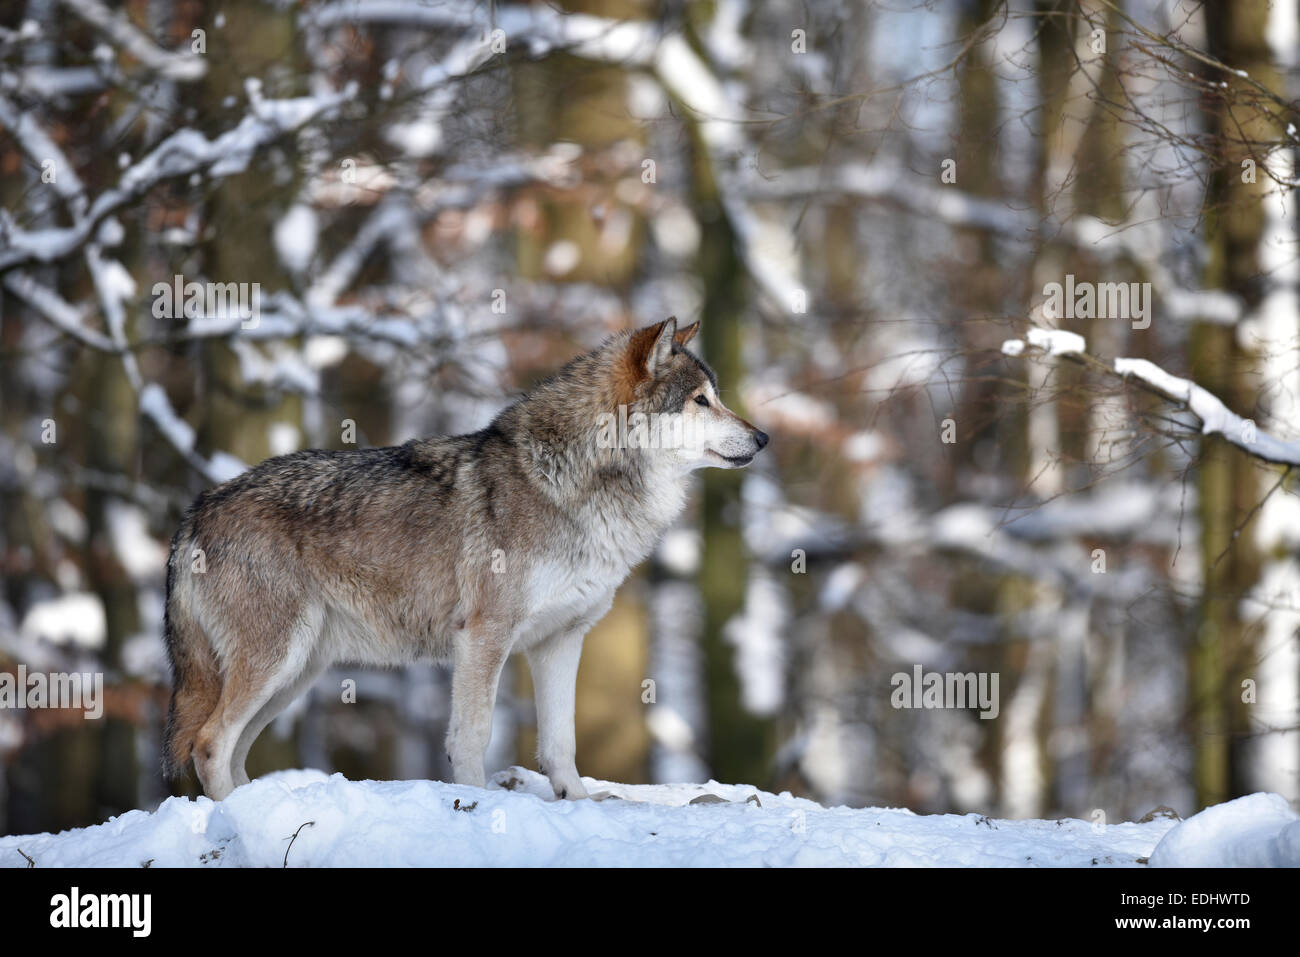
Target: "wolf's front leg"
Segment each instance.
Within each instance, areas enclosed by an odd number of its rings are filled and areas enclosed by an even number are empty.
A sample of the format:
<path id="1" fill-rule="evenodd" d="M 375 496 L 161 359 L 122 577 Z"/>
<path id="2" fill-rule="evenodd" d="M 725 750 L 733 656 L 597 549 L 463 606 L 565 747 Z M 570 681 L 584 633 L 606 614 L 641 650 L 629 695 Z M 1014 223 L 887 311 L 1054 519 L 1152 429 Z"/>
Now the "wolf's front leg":
<path id="1" fill-rule="evenodd" d="M 538 758 L 541 769 L 548 776 L 557 797 L 571 800 L 582 799 L 588 796 L 576 769 L 575 710 L 575 687 L 582 645 L 587 625 L 576 630 L 567 631 L 546 640 L 526 652 L 532 676 L 537 713 L 538 741 Z"/>
<path id="2" fill-rule="evenodd" d="M 467 633 L 458 637 L 455 649 L 452 688 L 451 716 L 446 742 L 454 783 L 485 787 L 484 756 L 491 737 L 492 715 L 500 674 L 508 653 L 491 635 Z"/>

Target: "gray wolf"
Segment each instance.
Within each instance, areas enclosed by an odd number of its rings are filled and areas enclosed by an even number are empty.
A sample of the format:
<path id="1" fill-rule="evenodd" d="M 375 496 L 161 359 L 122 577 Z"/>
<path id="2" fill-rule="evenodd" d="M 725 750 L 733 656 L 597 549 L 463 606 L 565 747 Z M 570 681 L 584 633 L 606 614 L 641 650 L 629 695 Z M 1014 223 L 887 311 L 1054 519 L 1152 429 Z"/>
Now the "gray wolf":
<path id="1" fill-rule="evenodd" d="M 266 725 L 333 663 L 394 666 L 425 659 L 453 663 L 452 700 L 446 747 L 455 783 L 481 786 L 500 669 L 513 651 L 526 655 L 536 691 L 539 766 L 561 800 L 587 797 L 575 765 L 574 692 L 585 633 L 609 610 L 616 589 L 684 509 L 689 473 L 701 467 L 742 468 L 768 443 L 767 435 L 722 405 L 713 371 L 686 347 L 700 327 L 669 320 L 614 336 L 499 413 L 491 424 L 474 434 L 409 441 L 401 446 L 349 451 L 303 451 L 271 459 L 196 498 L 173 539 L 168 566 L 164 632 L 174 679 L 163 768 L 173 778 L 193 759 L 204 793 L 217 801 L 248 780 L 244 764 L 251 744 Z M 611 430 L 611 415 L 633 427 Z"/>

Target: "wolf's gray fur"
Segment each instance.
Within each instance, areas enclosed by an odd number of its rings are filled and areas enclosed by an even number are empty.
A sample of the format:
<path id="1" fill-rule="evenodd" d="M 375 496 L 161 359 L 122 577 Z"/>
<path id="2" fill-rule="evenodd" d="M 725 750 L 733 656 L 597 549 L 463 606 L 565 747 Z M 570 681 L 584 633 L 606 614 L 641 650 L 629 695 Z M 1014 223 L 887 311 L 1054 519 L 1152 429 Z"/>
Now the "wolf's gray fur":
<path id="1" fill-rule="evenodd" d="M 193 757 L 205 793 L 218 800 L 247 779 L 243 764 L 259 732 L 332 662 L 395 665 L 422 659 L 454 663 L 448 752 L 456 782 L 480 786 L 499 671 L 512 650 L 526 654 L 533 674 L 538 713 L 539 761 L 558 797 L 586 797 L 574 756 L 574 686 L 583 636 L 609 609 L 616 588 L 682 511 L 689 471 L 707 465 L 742 467 L 767 443 L 767 436 L 721 405 L 712 371 L 685 347 L 700 323 L 682 329 L 671 319 L 612 339 L 572 362 L 477 433 L 359 451 L 305 451 L 272 459 L 197 497 L 173 540 L 168 571 L 165 631 L 174 677 L 164 765 L 174 775 Z M 629 412 L 681 413 L 697 439 L 672 448 L 609 448 L 598 439 L 597 421 L 624 404 Z"/>

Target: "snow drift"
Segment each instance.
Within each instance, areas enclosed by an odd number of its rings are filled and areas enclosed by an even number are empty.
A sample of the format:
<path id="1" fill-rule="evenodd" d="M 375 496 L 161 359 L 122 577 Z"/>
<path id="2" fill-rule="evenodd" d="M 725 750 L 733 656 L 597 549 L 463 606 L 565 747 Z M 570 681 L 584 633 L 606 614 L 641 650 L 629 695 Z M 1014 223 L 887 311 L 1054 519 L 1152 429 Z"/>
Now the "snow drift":
<path id="1" fill-rule="evenodd" d="M 1153 852 L 1150 861 L 1153 866 L 1236 867 L 1300 867 L 1300 816 L 1277 794 L 1257 793 L 1206 809 L 1178 825 L 1167 834 Z"/>
<path id="2" fill-rule="evenodd" d="M 997 820 L 973 814 L 921 816 L 906 810 L 826 808 L 811 801 L 734 784 L 623 785 L 584 779 L 595 800 L 555 802 L 545 776 L 513 767 L 496 775 L 486 790 L 428 781 L 356 782 L 315 771 L 289 771 L 266 776 L 236 790 L 222 803 L 171 797 L 152 812 L 132 811 L 96 826 L 61 833 L 0 838 L 0 866 L 91 866 L 210 867 L 444 866 L 918 866 L 1136 867 L 1151 856 L 1151 864 L 1300 864 L 1300 819 L 1278 795 L 1260 794 L 1209 809 L 1182 823 L 1166 818 L 1102 826 L 1079 820 Z"/>

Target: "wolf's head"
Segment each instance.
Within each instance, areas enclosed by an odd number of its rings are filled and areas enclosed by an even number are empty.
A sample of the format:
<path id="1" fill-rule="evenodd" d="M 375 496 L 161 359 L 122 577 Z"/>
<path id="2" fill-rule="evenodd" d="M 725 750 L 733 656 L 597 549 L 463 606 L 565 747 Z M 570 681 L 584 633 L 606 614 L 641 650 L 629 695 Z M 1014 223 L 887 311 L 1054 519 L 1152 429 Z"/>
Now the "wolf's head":
<path id="1" fill-rule="evenodd" d="M 626 411 L 626 427 L 620 411 L 618 439 L 627 444 L 647 446 L 684 471 L 704 467 L 742 468 L 768 443 L 768 435 L 727 408 L 719 398 L 717 378 L 712 369 L 686 347 L 699 331 L 700 321 L 681 327 L 671 318 L 635 331 L 611 344 L 616 351 L 612 365 L 615 398 Z"/>

